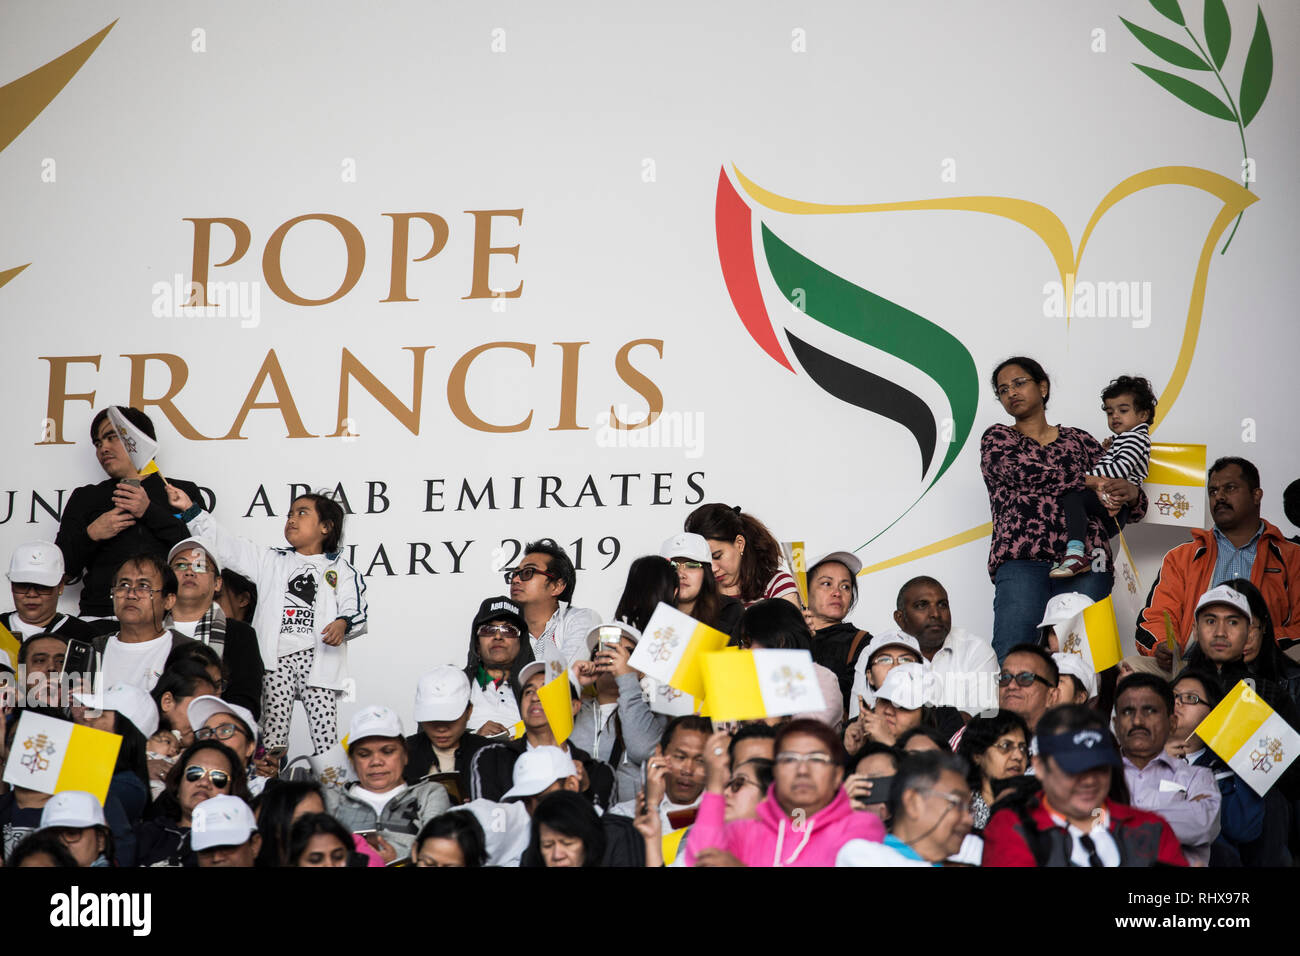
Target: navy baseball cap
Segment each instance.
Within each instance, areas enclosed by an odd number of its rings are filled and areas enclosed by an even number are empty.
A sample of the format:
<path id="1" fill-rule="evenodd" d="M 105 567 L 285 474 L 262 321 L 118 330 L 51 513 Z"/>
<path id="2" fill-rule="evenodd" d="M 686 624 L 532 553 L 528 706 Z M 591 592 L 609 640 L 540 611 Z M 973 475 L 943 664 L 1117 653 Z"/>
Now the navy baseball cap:
<path id="1" fill-rule="evenodd" d="M 1088 728 L 1054 735 L 1037 735 L 1037 754 L 1052 757 L 1065 773 L 1077 774 L 1103 766 L 1123 767 L 1122 760 L 1109 731 Z"/>

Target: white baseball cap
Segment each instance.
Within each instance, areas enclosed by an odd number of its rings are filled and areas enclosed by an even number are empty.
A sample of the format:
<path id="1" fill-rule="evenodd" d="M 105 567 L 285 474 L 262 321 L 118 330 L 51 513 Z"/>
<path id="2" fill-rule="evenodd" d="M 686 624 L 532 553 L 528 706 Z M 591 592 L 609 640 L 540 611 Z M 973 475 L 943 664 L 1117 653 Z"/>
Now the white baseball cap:
<path id="1" fill-rule="evenodd" d="M 43 808 L 40 819 L 39 828 L 61 827 L 81 829 L 107 825 L 103 809 L 97 798 L 89 792 L 74 790 L 58 792 L 50 798 Z"/>
<path id="2" fill-rule="evenodd" d="M 202 729 L 208 720 L 216 714 L 225 713 L 232 715 L 242 722 L 251 734 L 255 744 L 259 738 L 260 732 L 259 726 L 249 710 L 239 705 L 230 703 L 216 696 L 210 695 L 203 695 L 192 699 L 187 709 L 187 717 L 191 727 L 195 730 Z"/>
<path id="3" fill-rule="evenodd" d="M 882 685 L 875 693 L 877 700 L 887 700 L 899 708 L 906 710 L 917 710 L 926 704 L 925 693 L 925 673 L 922 665 L 905 663 L 896 665 L 890 669 Z"/>
<path id="4" fill-rule="evenodd" d="M 168 555 L 168 565 L 179 554 L 196 549 L 200 549 L 204 551 L 210 560 L 213 572 L 219 575 L 220 569 L 216 557 L 216 553 L 212 546 L 203 537 L 191 536 L 172 547 Z"/>
<path id="5" fill-rule="evenodd" d="M 400 718 L 391 708 L 381 705 L 365 707 L 354 715 L 349 723 L 348 742 L 348 749 L 365 739 L 372 737 L 403 738 L 404 734 Z"/>
<path id="6" fill-rule="evenodd" d="M 561 748 L 550 746 L 541 746 L 525 752 L 518 757 L 513 770 L 513 787 L 502 796 L 503 801 L 537 795 L 556 781 L 579 775 L 572 759 Z"/>
<path id="7" fill-rule="evenodd" d="M 609 627 L 617 628 L 635 644 L 640 642 L 642 635 L 639 629 L 626 622 L 618 620 L 613 620 L 597 625 L 589 630 L 586 636 L 586 641 L 589 651 L 594 651 L 599 642 L 602 629 Z"/>
<path id="8" fill-rule="evenodd" d="M 19 545 L 13 552 L 7 577 L 13 583 L 32 583 L 48 587 L 57 586 L 64 578 L 65 566 L 61 551 L 57 545 L 46 541 L 36 541 Z"/>
<path id="9" fill-rule="evenodd" d="M 455 721 L 463 715 L 469 703 L 471 693 L 469 679 L 462 670 L 445 664 L 419 677 L 417 684 L 414 705 L 414 717 L 416 721 Z"/>
<path id="10" fill-rule="evenodd" d="M 1098 695 L 1096 677 L 1081 655 L 1072 653 L 1053 653 L 1052 656 L 1057 665 L 1060 675 L 1068 674 L 1077 678 L 1080 682 L 1087 694 L 1087 700 L 1091 700 Z"/>
<path id="11" fill-rule="evenodd" d="M 878 651 L 886 647 L 893 646 L 905 647 L 913 651 L 918 658 L 922 657 L 918 641 L 912 636 L 898 629 L 894 629 L 874 636 L 862 653 L 862 658 L 869 662 L 872 656 Z"/>
<path id="12" fill-rule="evenodd" d="M 1046 604 L 1043 620 L 1039 623 L 1038 628 L 1055 627 L 1068 622 L 1079 615 L 1087 607 L 1095 603 L 1093 599 L 1084 594 L 1076 592 L 1068 592 L 1052 596 Z"/>
<path id="13" fill-rule="evenodd" d="M 1249 619 L 1252 615 L 1248 599 L 1245 594 L 1226 585 L 1220 585 L 1207 591 L 1199 598 L 1196 608 L 1196 612 L 1198 616 L 1202 609 L 1215 604 L 1225 604 L 1233 607 L 1243 612 Z"/>
<path id="14" fill-rule="evenodd" d="M 808 566 L 809 571 L 824 563 L 833 561 L 843 564 L 849 571 L 852 576 L 856 577 L 862 569 L 862 561 L 852 553 L 844 551 L 834 551 L 825 555 Z"/>
<path id="15" fill-rule="evenodd" d="M 196 851 L 222 846 L 238 846 L 247 842 L 258 829 L 254 814 L 245 801 L 232 795 L 220 794 L 209 798 L 198 804 L 192 812 L 191 847 Z"/>
<path id="16" fill-rule="evenodd" d="M 663 542 L 661 546 L 660 555 L 666 559 L 679 558 L 686 558 L 706 564 L 710 564 L 712 560 L 711 551 L 706 539 L 702 535 L 688 532 L 683 532 L 674 535 Z"/>
<path id="17" fill-rule="evenodd" d="M 137 685 L 126 683 L 117 683 L 99 692 L 91 693 L 74 693 L 72 698 L 88 708 L 100 711 L 111 711 L 123 714 L 147 738 L 156 733 L 159 723 L 159 714 L 157 706 L 150 695 Z"/>

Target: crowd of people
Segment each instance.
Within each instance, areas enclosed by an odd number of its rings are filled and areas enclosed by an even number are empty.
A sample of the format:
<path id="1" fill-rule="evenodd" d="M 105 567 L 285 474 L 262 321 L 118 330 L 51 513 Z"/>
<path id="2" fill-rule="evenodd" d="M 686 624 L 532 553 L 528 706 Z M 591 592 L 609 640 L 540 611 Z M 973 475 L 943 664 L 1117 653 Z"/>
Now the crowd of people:
<path id="1" fill-rule="evenodd" d="M 806 600 L 773 535 L 757 516 L 719 502 L 700 505 L 651 553 L 632 560 L 619 602 L 609 615 L 576 604 L 577 570 L 552 538 L 527 543 L 501 594 L 486 594 L 467 628 L 464 663 L 411 671 L 414 728 L 368 687 L 346 728 L 336 710 L 354 640 L 367 635 L 366 579 L 341 554 L 346 512 L 329 494 L 304 494 L 293 501 L 280 543 L 244 541 L 205 509 L 194 483 L 137 472 L 107 411 L 96 414 L 90 432 L 105 481 L 75 490 L 64 507 L 56 540 L 24 543 L 9 556 L 13 608 L 0 622 L 18 641 L 16 660 L 0 650 L 7 758 L 25 712 L 117 734 L 122 739 L 104 800 L 82 790 L 47 793 L 10 782 L 0 795 L 4 866 L 231 866 L 1280 866 L 1300 850 L 1300 764 L 1290 764 L 1262 797 L 1196 734 L 1208 713 L 1242 681 L 1292 727 L 1300 727 L 1300 546 L 1260 516 L 1261 475 L 1245 458 L 1219 458 L 1206 476 L 1213 527 L 1169 552 L 1134 630 L 1138 654 L 1097 675 L 1066 636 L 1071 620 L 1112 591 L 1111 537 L 1143 516 L 1154 396 L 1146 379 L 1121 376 L 1101 393 L 1113 440 L 1100 444 L 1087 430 L 1047 424 L 1051 382 L 1037 361 L 1016 356 L 995 368 L 990 385 L 1010 420 L 985 431 L 980 453 L 994 524 L 987 568 L 995 587 L 991 640 L 956 625 L 944 582 L 920 573 L 899 588 L 892 620 L 874 633 L 851 622 L 863 565 L 851 551 L 831 551 L 806 568 Z M 664 603 L 725 634 L 739 648 L 809 651 L 825 706 L 815 712 L 716 723 L 630 663 L 653 613 Z M 567 672 L 573 723 L 558 732 L 541 692 L 558 661 Z M 311 760 L 289 762 L 287 749 L 296 701 L 306 714 Z M 78 616 L 57 610 L 66 582 L 82 582 Z M 153 423 L 137 409 L 117 410 L 151 438 Z"/>

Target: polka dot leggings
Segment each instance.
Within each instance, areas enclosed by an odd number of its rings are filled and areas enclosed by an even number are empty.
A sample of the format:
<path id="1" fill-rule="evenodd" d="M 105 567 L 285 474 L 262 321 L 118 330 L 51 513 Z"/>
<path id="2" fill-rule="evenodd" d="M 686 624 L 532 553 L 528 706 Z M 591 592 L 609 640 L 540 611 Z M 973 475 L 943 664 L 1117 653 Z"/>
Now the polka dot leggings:
<path id="1" fill-rule="evenodd" d="M 264 675 L 262 713 L 264 722 L 263 735 L 265 747 L 269 750 L 281 750 L 287 748 L 295 698 L 303 701 L 308 717 L 310 735 L 315 754 L 323 753 L 335 745 L 339 738 L 337 726 L 337 691 L 307 684 L 315 656 L 312 649 L 306 649 L 279 658 L 277 670 Z"/>

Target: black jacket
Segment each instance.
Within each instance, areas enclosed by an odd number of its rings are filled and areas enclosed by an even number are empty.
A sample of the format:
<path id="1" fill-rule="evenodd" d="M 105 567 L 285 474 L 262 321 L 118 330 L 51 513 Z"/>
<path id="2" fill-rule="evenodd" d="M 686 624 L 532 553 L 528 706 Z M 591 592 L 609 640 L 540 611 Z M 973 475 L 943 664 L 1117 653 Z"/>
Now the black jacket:
<path id="1" fill-rule="evenodd" d="M 460 796 L 462 801 L 470 799 L 470 768 L 473 757 L 480 749 L 493 743 L 489 738 L 466 732 L 461 738 L 455 752 L 454 767 L 439 767 L 432 742 L 424 732 L 420 731 L 407 738 L 408 761 L 404 773 L 406 783 L 413 785 L 428 774 L 455 772 L 460 776 Z"/>
<path id="2" fill-rule="evenodd" d="M 57 613 L 45 629 L 46 633 L 55 633 L 68 640 L 79 640 L 90 643 L 98 632 L 91 624 L 73 616 Z M 0 624 L 12 631 L 10 623 L 17 615 L 16 610 L 0 614 Z M 23 642 L 30 638 L 35 635 L 24 635 Z"/>
<path id="3" fill-rule="evenodd" d="M 600 818 L 605 838 L 605 847 L 600 867 L 624 867 L 643 868 L 645 864 L 645 841 L 630 818 L 615 814 L 605 814 Z M 537 851 L 531 845 L 521 856 L 519 867 L 541 867 L 545 865 Z"/>
<path id="4" fill-rule="evenodd" d="M 165 866 L 194 868 L 198 866 L 197 855 L 190 845 L 190 828 L 181 826 L 176 820 L 164 817 L 144 820 L 136 829 L 136 866 L 143 867 Z"/>
<path id="5" fill-rule="evenodd" d="M 872 638 L 871 634 L 846 621 L 816 630 L 813 635 L 812 654 L 814 662 L 834 672 L 838 679 L 845 709 L 849 709 L 857 662 L 861 654 Z M 861 633 L 861 640 L 856 640 Z"/>
<path id="6" fill-rule="evenodd" d="M 527 748 L 526 736 L 506 743 L 489 745 L 480 749 L 472 758 L 470 776 L 470 799 L 486 799 L 498 802 L 513 785 L 513 767 L 518 758 Z M 586 771 L 588 787 L 584 794 L 603 811 L 610 807 L 614 783 L 614 772 L 608 765 L 593 758 L 575 745 L 568 743 L 569 754 L 576 762 L 581 761 Z"/>
<path id="7" fill-rule="evenodd" d="M 154 553 L 165 563 L 170 548 L 190 535 L 187 528 L 168 503 L 166 490 L 161 476 L 156 473 L 142 479 L 142 486 L 149 496 L 151 503 L 144 515 L 133 524 L 112 538 L 100 542 L 92 541 L 87 532 L 88 525 L 114 508 L 112 496 L 119 480 L 109 478 L 97 484 L 79 487 L 73 491 L 63 511 L 55 542 L 63 553 L 67 581 L 83 580 L 80 615 L 100 617 L 113 615 L 114 611 L 109 591 L 114 573 L 124 560 L 142 553 Z M 180 479 L 168 479 L 171 484 L 184 491 L 195 501 L 202 500 L 197 484 Z"/>
<path id="8" fill-rule="evenodd" d="M 239 705 L 249 710 L 255 720 L 261 721 L 261 703 L 265 669 L 256 632 L 248 623 L 227 617 L 225 635 L 221 655 L 226 673 L 227 687 L 220 697 L 229 703 Z"/>

